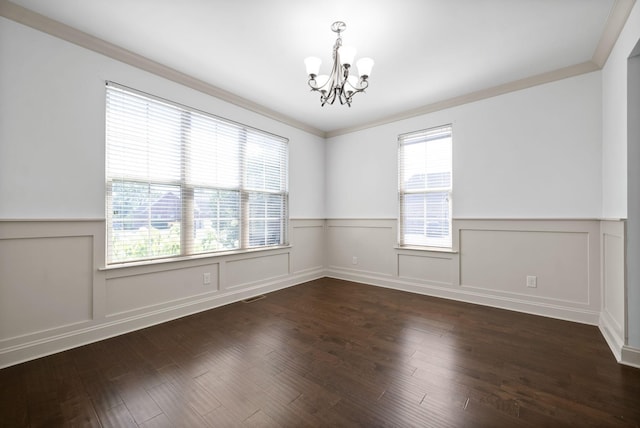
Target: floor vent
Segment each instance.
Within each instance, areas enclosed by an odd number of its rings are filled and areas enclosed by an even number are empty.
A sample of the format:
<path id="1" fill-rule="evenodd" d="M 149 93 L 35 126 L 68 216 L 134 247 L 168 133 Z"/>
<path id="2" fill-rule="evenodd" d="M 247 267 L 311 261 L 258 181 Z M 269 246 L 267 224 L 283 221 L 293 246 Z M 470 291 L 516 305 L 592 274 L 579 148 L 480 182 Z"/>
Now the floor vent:
<path id="1" fill-rule="evenodd" d="M 267 296 L 263 295 L 258 295 L 260 296 L 257 296 L 242 300 L 243 303 L 250 303 L 254 302 L 258 300 L 264 299 Z"/>

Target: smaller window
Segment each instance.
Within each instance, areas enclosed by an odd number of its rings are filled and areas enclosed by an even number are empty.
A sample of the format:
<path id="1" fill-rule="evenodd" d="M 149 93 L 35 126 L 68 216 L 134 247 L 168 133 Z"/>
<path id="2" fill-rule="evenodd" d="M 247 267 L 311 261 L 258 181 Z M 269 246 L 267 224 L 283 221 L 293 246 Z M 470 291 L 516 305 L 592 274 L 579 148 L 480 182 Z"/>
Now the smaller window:
<path id="1" fill-rule="evenodd" d="M 451 221 L 452 189 L 452 126 L 448 125 L 440 127 L 399 135 L 399 246 L 420 246 L 452 248 Z"/>

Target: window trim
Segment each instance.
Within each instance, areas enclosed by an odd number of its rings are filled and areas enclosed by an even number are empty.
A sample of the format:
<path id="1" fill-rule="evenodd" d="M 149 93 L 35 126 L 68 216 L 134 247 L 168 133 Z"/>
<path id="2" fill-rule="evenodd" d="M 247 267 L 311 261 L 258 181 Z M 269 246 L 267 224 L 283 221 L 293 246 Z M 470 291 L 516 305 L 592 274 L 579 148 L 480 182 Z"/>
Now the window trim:
<path id="1" fill-rule="evenodd" d="M 397 149 L 398 157 L 398 212 L 397 249 L 408 250 L 439 252 L 455 253 L 454 247 L 453 230 L 453 123 L 446 124 L 401 134 L 398 137 Z M 417 190 L 403 190 L 402 180 L 403 178 L 403 148 L 406 144 L 406 140 L 411 138 L 420 136 L 420 134 L 427 134 L 424 138 L 425 143 L 443 138 L 440 134 L 447 134 L 451 141 L 451 153 L 450 186 Z M 432 193 L 442 193 L 447 191 L 448 207 L 448 245 L 435 245 L 432 243 L 421 245 L 413 243 L 407 245 L 404 241 L 403 202 L 404 196 L 413 194 L 426 195 Z M 431 132 L 435 134 L 432 136 L 427 135 Z"/>
<path id="2" fill-rule="evenodd" d="M 130 268 L 142 268 L 175 263 L 187 263 L 192 262 L 197 266 L 204 264 L 209 264 L 208 260 L 213 258 L 226 257 L 248 254 L 266 252 L 272 252 L 280 250 L 287 250 L 294 247 L 289 243 L 285 244 L 261 247 L 255 247 L 244 249 L 223 250 L 212 252 L 202 253 L 180 256 L 170 256 L 162 258 L 119 262 L 104 265 L 97 270 L 102 271 L 112 271 Z"/>
<path id="3" fill-rule="evenodd" d="M 105 131 L 105 206 L 106 216 L 105 269 L 189 260 L 283 248 L 289 248 L 289 139 L 278 135 L 195 108 L 110 81 L 105 81 L 106 94 L 111 88 L 147 99 L 151 102 L 157 102 L 178 110 L 180 115 L 180 178 L 176 180 L 171 178 L 160 180 L 150 178 L 144 179 L 131 176 L 109 176 L 109 143 Z M 112 260 L 110 251 L 113 233 L 113 188 L 115 182 L 154 185 L 175 186 L 179 188 L 182 213 L 180 217 L 180 254 L 155 256 L 148 256 L 127 260 Z M 238 150 L 239 176 L 238 187 L 228 188 L 221 186 L 192 183 L 187 176 L 188 149 L 185 137 L 192 129 L 184 130 L 186 120 L 192 121 L 192 114 L 203 116 L 221 124 L 235 129 L 238 134 L 237 146 Z M 195 252 L 195 239 L 190 238 L 194 229 L 193 222 L 196 215 L 184 215 L 194 211 L 196 189 L 237 192 L 239 209 L 238 223 L 238 247 Z M 248 152 L 245 148 L 251 138 L 262 137 L 272 138 L 276 142 L 285 146 L 280 163 L 283 187 L 278 190 L 252 188 L 247 181 L 248 175 L 244 172 L 249 162 Z M 251 195 L 278 195 L 282 201 L 283 216 L 271 219 L 265 207 L 265 217 L 258 218 L 266 222 L 276 219 L 280 224 L 280 239 L 278 244 L 252 246 L 250 240 L 252 218 L 250 212 L 249 199 Z M 107 116 L 107 106 L 105 106 L 105 119 Z"/>

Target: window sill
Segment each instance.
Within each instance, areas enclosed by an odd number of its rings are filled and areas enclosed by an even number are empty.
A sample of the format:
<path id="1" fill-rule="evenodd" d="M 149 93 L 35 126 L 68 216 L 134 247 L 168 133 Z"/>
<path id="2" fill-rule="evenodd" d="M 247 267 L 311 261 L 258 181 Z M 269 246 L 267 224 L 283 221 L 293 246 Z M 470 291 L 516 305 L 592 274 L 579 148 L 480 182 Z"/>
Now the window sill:
<path id="1" fill-rule="evenodd" d="M 144 267 L 174 263 L 194 261 L 219 258 L 219 257 L 239 255 L 272 251 L 292 248 L 292 245 L 288 244 L 289 245 L 282 245 L 256 248 L 248 249 L 224 251 L 184 256 L 169 257 L 160 259 L 126 262 L 107 265 L 98 269 L 100 271 L 108 271 L 138 267 Z"/>
<path id="2" fill-rule="evenodd" d="M 414 246 L 395 246 L 394 248 L 397 250 L 418 251 L 419 252 L 434 252 L 439 253 L 458 254 L 459 252 L 451 248 L 439 247 Z"/>

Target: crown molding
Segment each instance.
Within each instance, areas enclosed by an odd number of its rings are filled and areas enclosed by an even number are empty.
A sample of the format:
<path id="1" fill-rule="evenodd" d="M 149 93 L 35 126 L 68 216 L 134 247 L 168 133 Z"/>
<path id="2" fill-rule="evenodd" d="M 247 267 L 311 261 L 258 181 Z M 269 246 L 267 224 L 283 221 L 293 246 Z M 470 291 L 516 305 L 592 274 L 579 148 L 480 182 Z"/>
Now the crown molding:
<path id="1" fill-rule="evenodd" d="M 616 0 L 614 5 L 608 18 L 600 40 L 596 49 L 593 55 L 592 60 L 599 68 L 603 68 L 622 30 L 632 10 L 636 0 Z"/>
<path id="2" fill-rule="evenodd" d="M 6 0 L 0 0 L 0 15 L 6 18 L 74 44 L 167 79 L 256 113 L 321 137 L 325 137 L 325 132 L 307 124 L 296 120 L 256 103 L 169 67 L 138 54 L 66 25 Z"/>
<path id="3" fill-rule="evenodd" d="M 0 15 L 14 21 L 143 70 L 167 79 L 277 121 L 325 139 L 362 130 L 389 123 L 481 100 L 574 76 L 599 70 L 604 66 L 637 0 L 616 0 L 608 18 L 600 40 L 590 61 L 548 72 L 429 104 L 352 127 L 347 127 L 329 131 L 319 129 L 198 79 L 118 46 L 5 0 L 0 0 Z"/>
<path id="4" fill-rule="evenodd" d="M 362 130 L 438 111 L 482 100 L 539 85 L 599 70 L 600 68 L 592 61 L 582 63 L 511 82 L 477 91 L 430 104 L 389 116 L 354 127 L 344 128 L 326 132 L 326 138 L 329 138 Z"/>

